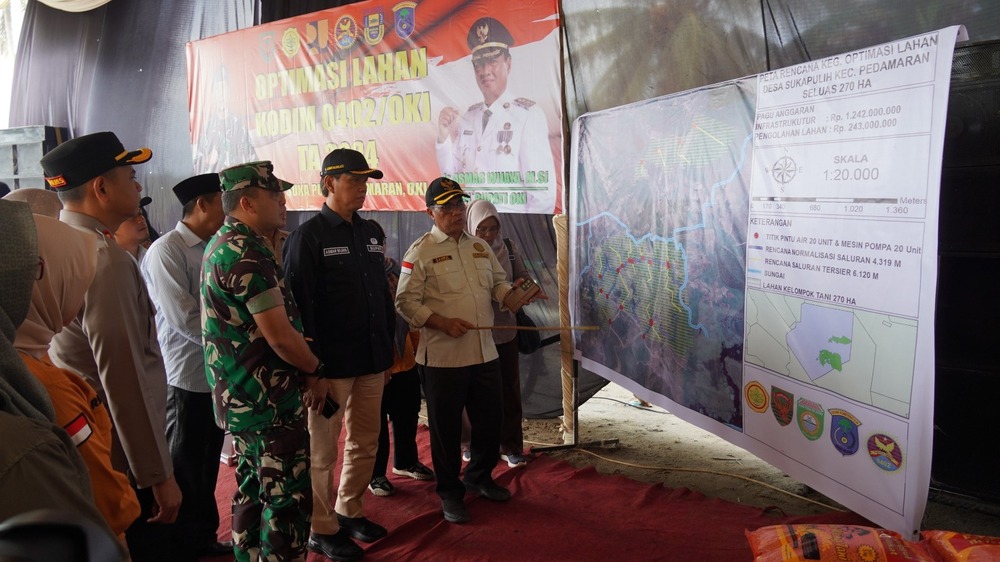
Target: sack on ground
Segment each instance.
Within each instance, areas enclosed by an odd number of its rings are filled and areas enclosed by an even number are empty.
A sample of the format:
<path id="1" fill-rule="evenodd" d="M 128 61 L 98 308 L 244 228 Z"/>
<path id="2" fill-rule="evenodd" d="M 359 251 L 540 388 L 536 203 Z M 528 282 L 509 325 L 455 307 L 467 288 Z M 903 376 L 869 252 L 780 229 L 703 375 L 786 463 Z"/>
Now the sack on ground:
<path id="1" fill-rule="evenodd" d="M 538 350 L 541 345 L 541 340 L 540 333 L 535 330 L 517 330 L 518 349 L 521 354 L 530 354 Z M 516 314 L 516 322 L 518 326 L 531 327 L 535 327 L 535 324 L 529 316 L 521 308 Z"/>
<path id="2" fill-rule="evenodd" d="M 897 533 L 884 529 L 852 525 L 828 524 L 793 524 L 762 527 L 746 534 L 755 557 L 753 562 L 936 562 L 936 558 L 923 543 L 906 541 Z"/>
<path id="3" fill-rule="evenodd" d="M 922 542 L 927 542 L 941 560 L 945 562 L 986 562 L 1000 560 L 1000 537 L 996 537 L 973 535 L 951 531 L 931 530 L 921 532 Z"/>

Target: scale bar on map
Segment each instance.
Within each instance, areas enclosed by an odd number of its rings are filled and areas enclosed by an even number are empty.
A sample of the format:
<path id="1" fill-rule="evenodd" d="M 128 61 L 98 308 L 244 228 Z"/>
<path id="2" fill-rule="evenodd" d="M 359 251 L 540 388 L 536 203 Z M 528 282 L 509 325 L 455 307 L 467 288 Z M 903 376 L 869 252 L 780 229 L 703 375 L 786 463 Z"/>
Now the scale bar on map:
<path id="1" fill-rule="evenodd" d="M 769 197 L 752 197 L 753 201 L 799 202 L 854 203 L 898 204 L 899 200 L 895 198 L 846 198 L 824 197 Z"/>

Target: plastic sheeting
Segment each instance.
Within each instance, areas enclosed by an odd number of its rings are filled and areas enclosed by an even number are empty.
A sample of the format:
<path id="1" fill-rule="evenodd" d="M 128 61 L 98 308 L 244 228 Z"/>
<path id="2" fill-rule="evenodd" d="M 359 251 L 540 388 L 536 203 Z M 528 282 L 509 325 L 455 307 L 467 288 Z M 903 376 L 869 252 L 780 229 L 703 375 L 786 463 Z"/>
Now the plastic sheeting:
<path id="1" fill-rule="evenodd" d="M 994 0 L 943 0 L 914 3 L 901 0 L 857 0 L 849 3 L 826 0 L 654 0 L 573 0 L 562 5 L 566 131 L 574 119 L 584 113 L 712 84 L 958 23 L 966 24 L 972 41 L 1000 38 L 1000 4 Z M 159 231 L 170 230 L 181 213 L 169 188 L 193 172 L 187 113 L 185 43 L 242 28 L 350 3 L 342 1 L 288 0 L 118 0 L 84 13 L 62 12 L 29 0 L 14 74 L 10 126 L 48 125 L 68 128 L 73 135 L 114 130 L 128 147 L 151 146 L 154 158 L 139 168 L 140 180 L 153 201 L 148 210 Z M 548 293 L 555 296 L 555 244 L 548 215 L 511 216 L 509 228 Z M 400 213 L 380 219 L 397 240 L 398 254 L 431 223 L 422 213 Z M 557 306 L 554 300 L 530 312 L 538 323 L 558 322 Z M 558 346 L 550 346 L 540 353 L 554 353 L 558 364 Z M 541 364 L 545 356 L 537 354 L 524 359 Z M 303 219 L 292 216 L 290 228 Z M 558 371 L 550 374 L 558 385 Z M 531 370 L 524 378 L 537 378 Z"/>
<path id="2" fill-rule="evenodd" d="M 147 208 L 158 231 L 169 231 L 180 217 L 180 206 L 169 189 L 190 174 L 193 168 L 188 128 L 185 44 L 189 41 L 253 25 L 255 1 L 247 0 L 220 3 L 195 0 L 118 0 L 84 13 L 63 12 L 30 0 L 25 15 L 16 63 L 10 115 L 11 127 L 43 124 L 68 128 L 72 137 L 107 130 L 114 131 L 127 147 L 151 147 L 154 158 L 137 168 L 138 178 L 154 202 Z"/>

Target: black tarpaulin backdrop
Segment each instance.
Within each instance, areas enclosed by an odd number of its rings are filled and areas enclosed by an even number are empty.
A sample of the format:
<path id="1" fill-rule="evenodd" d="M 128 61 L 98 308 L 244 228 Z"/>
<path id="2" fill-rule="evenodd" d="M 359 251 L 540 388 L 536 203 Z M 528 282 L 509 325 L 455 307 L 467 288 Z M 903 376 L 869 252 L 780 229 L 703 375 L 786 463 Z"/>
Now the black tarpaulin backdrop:
<path id="1" fill-rule="evenodd" d="M 962 23 L 973 42 L 1000 39 L 1000 3 L 995 0 L 856 0 L 848 3 L 830 0 L 573 0 L 562 5 L 566 142 L 570 123 L 581 114 L 720 82 Z M 153 224 L 161 232 L 172 228 L 181 211 L 169 188 L 193 172 L 188 124 L 186 42 L 353 2 L 290 0 L 115 0 L 87 13 L 65 13 L 28 0 L 12 88 L 11 126 L 47 125 L 68 128 L 72 136 L 107 130 L 115 131 L 127 147 L 151 146 L 155 158 L 138 168 L 144 188 L 154 200 L 149 210 Z M 505 230 L 521 247 L 548 294 L 556 295 L 554 237 L 548 215 L 505 215 Z M 523 368 L 526 414 L 550 417 L 561 412 L 557 345 L 529 358 Z M 414 238 L 429 228 L 429 218 L 421 213 L 373 213 L 386 228 L 398 257 Z M 987 395 L 974 387 L 998 386 L 1000 367 L 994 362 L 960 370 L 973 383 L 965 391 Z M 935 465 L 984 465 L 984 474 L 995 475 L 999 469 L 995 454 L 981 462 L 973 451 L 963 458 L 935 458 Z M 530 311 L 539 325 L 559 322 L 555 299 Z M 603 379 L 583 373 L 584 397 L 596 392 Z M 963 409 L 939 404 L 938 411 L 961 417 Z M 302 222 L 304 213 L 290 213 L 289 229 Z M 986 339 L 996 341 L 998 329 L 982 327 L 993 335 Z M 950 304 L 942 294 L 938 309 Z M 947 219 L 942 203 L 942 226 Z"/>

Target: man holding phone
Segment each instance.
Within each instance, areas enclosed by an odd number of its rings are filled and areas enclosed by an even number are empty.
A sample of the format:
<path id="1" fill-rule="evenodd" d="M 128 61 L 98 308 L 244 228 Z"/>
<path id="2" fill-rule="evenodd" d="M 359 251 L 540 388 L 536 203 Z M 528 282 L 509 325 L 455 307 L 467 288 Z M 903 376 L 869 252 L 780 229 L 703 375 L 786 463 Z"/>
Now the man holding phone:
<path id="1" fill-rule="evenodd" d="M 357 560 L 364 552 L 352 539 L 370 543 L 387 535 L 386 529 L 364 517 L 361 503 L 370 481 L 378 447 L 382 395 L 388 371 L 393 363 L 393 338 L 396 315 L 384 267 L 385 235 L 380 226 L 357 215 L 365 202 L 368 178 L 382 179 L 384 173 L 370 167 L 362 153 L 348 149 L 335 149 L 325 157 L 321 174 L 321 190 L 326 199 L 320 212 L 289 234 L 283 252 L 291 290 L 302 311 L 303 331 L 313 351 L 329 366 L 326 371 L 332 397 L 345 408 L 328 419 L 309 412 L 313 498 L 312 529 L 307 548 L 338 561 Z M 347 427 L 339 486 L 333 485 L 342 423 Z"/>

